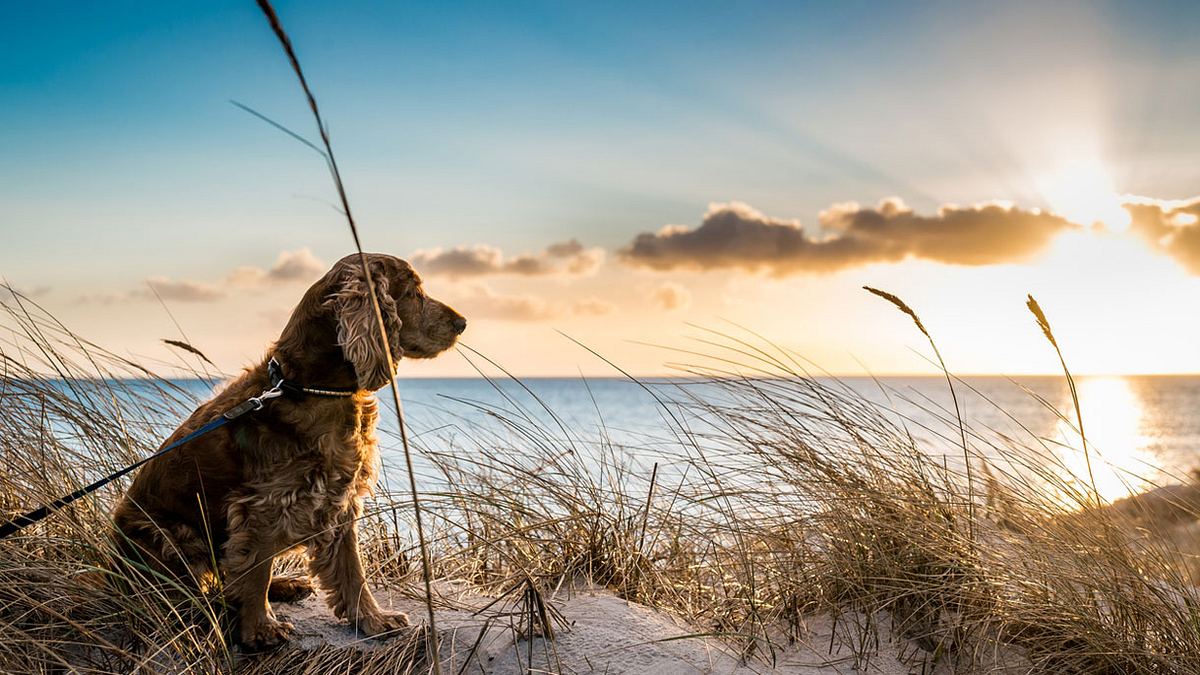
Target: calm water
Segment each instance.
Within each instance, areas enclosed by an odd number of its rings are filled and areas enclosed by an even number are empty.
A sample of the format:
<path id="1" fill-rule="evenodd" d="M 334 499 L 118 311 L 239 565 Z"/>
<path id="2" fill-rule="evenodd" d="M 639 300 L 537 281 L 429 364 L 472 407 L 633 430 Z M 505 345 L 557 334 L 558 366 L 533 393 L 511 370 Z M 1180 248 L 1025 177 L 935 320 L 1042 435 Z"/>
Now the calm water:
<path id="1" fill-rule="evenodd" d="M 400 380 L 411 437 L 422 454 L 452 447 L 469 449 L 474 444 L 530 442 L 523 429 L 541 429 L 552 437 L 586 443 L 606 439 L 654 462 L 656 449 L 672 445 L 674 420 L 702 426 L 694 408 L 668 406 L 670 414 L 655 399 L 681 399 L 690 396 L 720 400 L 723 394 L 712 385 L 693 383 L 672 386 L 660 380 L 648 390 L 626 380 L 532 379 L 518 383 L 468 379 Z M 1200 417 L 1194 414 L 1200 403 L 1200 377 L 1141 376 L 1135 377 L 1084 377 L 1077 381 L 1098 490 L 1111 500 L 1144 486 L 1139 477 L 1169 483 L 1200 466 Z M 1006 437 L 1024 445 L 1045 447 L 1079 475 L 1086 475 L 1070 395 L 1064 379 L 1051 377 L 967 377 L 956 389 L 963 414 L 980 440 L 1003 444 Z M 822 380 L 828 387 L 843 388 L 887 407 L 894 422 L 925 442 L 930 451 L 953 457 L 959 434 L 945 380 L 937 377 L 867 379 Z M 389 395 L 383 391 L 381 437 L 386 465 L 397 469 L 402 466 Z M 206 383 L 180 383 L 200 398 L 211 391 Z M 428 464 L 418 457 L 418 466 L 428 472 Z M 498 415 L 513 421 L 506 425 L 497 421 Z"/>

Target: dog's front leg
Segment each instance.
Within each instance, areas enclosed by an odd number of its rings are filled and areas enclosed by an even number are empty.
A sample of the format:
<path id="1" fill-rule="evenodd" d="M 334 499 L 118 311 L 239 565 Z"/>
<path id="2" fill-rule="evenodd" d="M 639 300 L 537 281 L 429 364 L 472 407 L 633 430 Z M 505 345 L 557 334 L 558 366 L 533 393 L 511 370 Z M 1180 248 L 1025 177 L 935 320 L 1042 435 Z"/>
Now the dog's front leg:
<path id="1" fill-rule="evenodd" d="M 237 640 L 249 650 L 260 650 L 276 647 L 287 641 L 295 628 L 291 623 L 278 621 L 270 606 L 267 596 L 271 581 L 273 560 L 278 549 L 275 542 L 262 535 L 268 528 L 255 526 L 241 519 L 237 519 L 244 525 L 233 530 L 224 548 L 222 566 L 225 576 L 225 596 L 235 606 L 237 613 Z"/>
<path id="2" fill-rule="evenodd" d="M 367 586 L 358 548 L 357 527 L 352 519 L 319 536 L 310 546 L 311 568 L 320 584 L 328 593 L 327 602 L 337 617 L 344 618 L 368 635 L 372 636 L 396 630 L 410 624 L 407 615 L 400 613 L 387 613 L 380 609 Z"/>

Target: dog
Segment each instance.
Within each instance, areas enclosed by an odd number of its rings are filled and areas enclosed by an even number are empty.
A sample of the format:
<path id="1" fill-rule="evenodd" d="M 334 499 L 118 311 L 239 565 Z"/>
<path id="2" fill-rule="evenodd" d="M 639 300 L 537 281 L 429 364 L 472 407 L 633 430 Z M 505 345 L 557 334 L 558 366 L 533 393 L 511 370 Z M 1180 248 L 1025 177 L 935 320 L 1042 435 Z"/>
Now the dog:
<path id="1" fill-rule="evenodd" d="M 288 384 L 282 396 L 143 466 L 114 510 L 115 542 L 122 557 L 196 584 L 204 591 L 219 584 L 236 616 L 235 637 L 247 650 L 271 649 L 287 641 L 294 626 L 276 619 L 268 600 L 293 601 L 314 591 L 308 578 L 272 578 L 272 560 L 281 553 L 305 549 L 311 573 L 326 592 L 332 612 L 371 637 L 409 625 L 406 615 L 384 613 L 367 588 L 356 537 L 363 499 L 372 492 L 377 473 L 376 402 L 373 392 L 391 382 L 401 358 L 431 358 L 453 346 L 467 325 L 464 316 L 424 292 L 420 278 L 407 262 L 386 254 L 366 254 L 392 358 L 387 357 L 359 254 L 341 259 L 306 292 L 266 357 L 197 409 L 163 445 L 171 443 L 271 387 L 281 374 Z"/>

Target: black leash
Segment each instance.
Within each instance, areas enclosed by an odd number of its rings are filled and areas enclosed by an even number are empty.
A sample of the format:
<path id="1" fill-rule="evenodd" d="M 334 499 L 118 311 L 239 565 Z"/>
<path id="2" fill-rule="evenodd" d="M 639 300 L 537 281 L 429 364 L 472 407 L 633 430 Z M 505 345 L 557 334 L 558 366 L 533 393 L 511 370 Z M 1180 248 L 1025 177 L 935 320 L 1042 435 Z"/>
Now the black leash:
<path id="1" fill-rule="evenodd" d="M 145 458 L 89 485 L 22 515 L 16 517 L 0 526 L 0 539 L 4 539 L 19 531 L 44 519 L 59 509 L 95 491 L 151 461 L 248 413 L 261 410 L 267 401 L 284 395 L 301 396 L 308 394 L 326 396 L 345 397 L 355 394 L 352 390 L 319 389 L 304 387 L 285 379 L 280 364 L 272 357 L 268 364 L 268 372 L 273 387 L 232 408 L 188 435 Z"/>

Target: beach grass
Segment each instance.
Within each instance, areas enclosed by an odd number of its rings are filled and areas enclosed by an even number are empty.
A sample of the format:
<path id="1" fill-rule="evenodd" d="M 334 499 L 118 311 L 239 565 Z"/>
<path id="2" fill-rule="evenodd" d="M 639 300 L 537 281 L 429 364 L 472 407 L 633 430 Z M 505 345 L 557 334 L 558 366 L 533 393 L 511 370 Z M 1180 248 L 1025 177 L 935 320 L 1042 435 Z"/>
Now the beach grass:
<path id="1" fill-rule="evenodd" d="M 884 622 L 914 646 L 914 660 L 953 672 L 984 672 L 1015 663 L 1032 673 L 1200 673 L 1200 601 L 1191 552 L 1149 520 L 1102 503 L 1088 476 L 1071 475 L 1049 446 L 989 435 L 946 411 L 930 410 L 946 423 L 936 434 L 913 435 L 908 421 L 831 379 L 814 378 L 799 357 L 752 335 L 722 335 L 709 340 L 710 352 L 691 356 L 677 384 L 645 383 L 659 401 L 665 433 L 642 447 L 627 447 L 561 424 L 536 397 L 467 410 L 491 425 L 459 423 L 455 440 L 417 447 L 438 473 L 423 490 L 429 553 L 436 580 L 458 582 L 521 608 L 513 625 L 515 643 L 531 648 L 530 635 L 552 636 L 567 624 L 553 612 L 555 592 L 583 581 L 676 617 L 763 668 L 806 636 L 805 623 L 815 616 L 834 616 L 868 664 Z M 78 502 L 0 544 L 0 672 L 329 672 L 336 667 L 361 672 L 426 672 L 428 648 L 419 631 L 386 643 L 382 650 L 336 649 L 247 656 L 230 644 L 220 593 L 201 594 L 188 585 L 113 565 L 108 518 L 119 486 Z M 169 431 L 161 420 L 184 417 L 196 403 L 189 394 L 144 366 L 85 341 L 20 295 L 4 303 L 0 415 L 0 507 L 11 517 L 148 454 Z M 405 492 L 381 492 L 370 503 L 362 528 L 364 554 L 375 582 L 425 598 L 411 501 Z"/>

